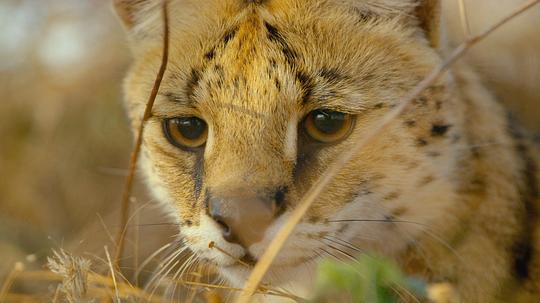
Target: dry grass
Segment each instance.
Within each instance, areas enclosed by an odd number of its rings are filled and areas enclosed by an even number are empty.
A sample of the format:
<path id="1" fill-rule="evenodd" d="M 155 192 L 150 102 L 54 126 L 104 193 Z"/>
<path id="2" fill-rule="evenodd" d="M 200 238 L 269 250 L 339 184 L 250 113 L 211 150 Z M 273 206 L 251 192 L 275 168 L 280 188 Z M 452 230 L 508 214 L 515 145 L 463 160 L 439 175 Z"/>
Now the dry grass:
<path id="1" fill-rule="evenodd" d="M 166 303 L 183 302 L 190 303 L 197 302 L 218 303 L 223 302 L 228 293 L 239 293 L 243 289 L 197 281 L 197 277 L 204 272 L 200 270 L 193 272 L 185 277 L 191 277 L 191 280 L 183 278 L 172 281 L 165 281 L 158 287 L 167 288 L 171 287 L 171 283 L 185 289 L 185 293 L 180 301 L 165 294 L 156 292 L 155 288 L 142 288 L 132 284 L 119 272 L 100 274 L 92 270 L 92 262 L 88 259 L 76 256 L 62 250 L 53 252 L 53 256 L 48 258 L 48 270 L 27 270 L 24 264 L 19 262 L 14 267 L 2 286 L 0 293 L 0 302 L 52 302 L 87 303 L 91 302 L 110 303 L 131 302 Z M 436 303 L 452 302 L 454 294 L 451 286 L 447 284 L 433 284 L 428 289 L 429 299 Z M 266 287 L 260 287 L 255 293 L 270 296 L 275 296 L 289 299 L 293 302 L 307 302 L 306 300 L 284 292 Z M 42 291 L 35 291 L 30 294 L 13 292 L 9 288 L 18 283 L 28 283 L 41 286 Z M 402 296 L 411 298 L 415 297 L 407 289 L 401 288 L 394 291 Z M 115 268 L 110 258 L 107 262 L 109 268 Z"/>
<path id="2" fill-rule="evenodd" d="M 112 260 L 108 257 L 107 264 L 111 272 L 100 274 L 92 270 L 91 261 L 85 258 L 77 257 L 62 250 L 53 252 L 53 256 L 48 258 L 48 270 L 27 270 L 22 262 L 17 263 L 6 278 L 0 292 L 0 302 L 19 302 L 23 300 L 30 302 L 67 302 L 71 303 L 98 302 L 176 302 L 179 299 L 170 298 L 165 292 L 155 291 L 159 288 L 168 289 L 172 286 L 184 288 L 183 302 L 222 302 L 223 292 L 240 292 L 242 289 L 216 284 L 201 282 L 200 277 L 209 273 L 199 268 L 174 281 L 163 280 L 161 285 L 156 285 L 151 288 L 142 288 L 130 283 L 129 279 L 125 278 L 122 272 L 115 270 Z M 10 289 L 17 283 L 41 284 L 43 292 L 33 292 L 32 294 L 18 293 Z M 305 301 L 295 296 L 276 290 L 261 287 L 256 293 L 287 298 L 297 302 Z"/>

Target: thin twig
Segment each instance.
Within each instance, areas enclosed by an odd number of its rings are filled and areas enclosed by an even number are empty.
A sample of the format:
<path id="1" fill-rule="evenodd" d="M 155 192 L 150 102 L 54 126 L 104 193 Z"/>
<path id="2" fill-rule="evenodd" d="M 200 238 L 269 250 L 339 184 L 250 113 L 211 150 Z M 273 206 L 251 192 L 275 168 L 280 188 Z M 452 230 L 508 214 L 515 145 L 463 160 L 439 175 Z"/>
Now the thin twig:
<path id="1" fill-rule="evenodd" d="M 16 262 L 12 269 L 6 277 L 1 289 L 0 290 L 0 302 L 4 302 L 4 301 L 8 294 L 14 281 L 16 280 L 17 274 L 21 272 L 24 268 L 23 264 L 18 262 Z"/>
<path id="2" fill-rule="evenodd" d="M 465 4 L 465 0 L 458 0 L 460 15 L 461 23 L 466 39 L 470 37 L 471 37 L 471 33 L 469 21 L 468 22 L 467 10 Z"/>
<path id="3" fill-rule="evenodd" d="M 515 10 L 509 15 L 493 25 L 479 35 L 469 38 L 462 44 L 455 49 L 451 54 L 441 65 L 436 68 L 407 95 L 403 99 L 395 109 L 390 112 L 374 127 L 346 153 L 330 166 L 327 172 L 319 178 L 319 179 L 304 196 L 299 205 L 293 212 L 277 234 L 272 240 L 269 246 L 256 265 L 245 285 L 244 289 L 241 293 L 237 301 L 239 303 L 248 303 L 258 287 L 273 261 L 289 236 L 315 200 L 323 190 L 334 178 L 361 149 L 384 130 L 407 109 L 409 104 L 431 85 L 474 45 L 494 31 L 509 21 L 540 2 L 540 0 L 530 0 Z"/>
<path id="4" fill-rule="evenodd" d="M 180 280 L 176 283 L 184 284 L 185 285 L 199 287 L 203 287 L 209 289 L 220 289 L 238 292 L 240 292 L 244 289 L 231 287 L 223 285 L 217 285 L 191 281 Z M 255 293 L 259 294 L 272 296 L 283 297 L 288 298 L 297 302 L 306 302 L 307 300 L 297 296 L 276 290 L 258 288 Z"/>
<path id="5" fill-rule="evenodd" d="M 168 0 L 163 0 L 162 9 L 164 27 L 163 44 L 163 53 L 160 68 L 155 80 L 151 93 L 147 102 L 143 117 L 139 126 L 135 144 L 130 157 L 129 168 L 129 172 L 126 180 L 125 187 L 123 192 L 121 210 L 121 227 L 118 233 L 117 240 L 117 245 L 115 257 L 115 264 L 117 268 L 119 266 L 120 259 L 122 255 L 129 214 L 130 203 L 129 203 L 131 195 L 136 166 L 142 143 L 142 136 L 144 129 L 145 123 L 151 116 L 153 105 L 159 90 L 160 85 L 167 67 L 168 62 L 169 44 L 169 30 L 168 7 Z"/>
<path id="6" fill-rule="evenodd" d="M 135 214 L 135 219 L 136 225 L 134 235 L 134 239 L 135 237 L 133 248 L 134 252 L 133 264 L 135 269 L 134 273 L 138 272 L 140 270 L 138 269 L 139 263 L 139 248 L 140 242 L 139 244 L 140 238 L 140 213 L 138 210 Z M 134 275 L 134 282 L 137 287 L 139 284 L 139 277 L 136 275 Z"/>
<path id="7" fill-rule="evenodd" d="M 120 295 L 118 285 L 116 279 L 115 271 L 113 263 L 112 263 L 110 255 L 107 246 L 104 247 L 104 248 L 108 263 L 111 277 L 113 282 L 113 286 L 115 295 L 115 302 L 120 303 Z"/>
<path id="8" fill-rule="evenodd" d="M 121 297 L 131 297 L 143 299 L 146 302 L 158 303 L 169 302 L 164 298 L 157 296 L 152 297 L 143 290 L 121 281 L 117 281 L 116 287 L 118 288 Z M 93 294 L 98 293 L 108 296 L 110 295 L 110 291 L 106 290 L 115 287 L 115 283 L 113 282 L 111 277 L 104 276 L 93 272 L 90 272 L 88 276 L 89 286 L 88 293 Z M 15 279 L 23 281 L 43 281 L 60 282 L 64 279 L 59 275 L 50 271 L 23 271 L 18 273 Z"/>
<path id="9" fill-rule="evenodd" d="M 59 301 L 61 289 L 62 284 L 58 284 L 55 291 L 52 301 L 52 303 L 58 303 Z"/>
<path id="10" fill-rule="evenodd" d="M 214 241 L 211 241 L 208 246 L 211 249 L 215 249 L 229 257 L 236 261 L 238 263 L 248 268 L 251 268 L 252 266 L 238 258 L 234 256 L 225 250 L 216 245 Z"/>

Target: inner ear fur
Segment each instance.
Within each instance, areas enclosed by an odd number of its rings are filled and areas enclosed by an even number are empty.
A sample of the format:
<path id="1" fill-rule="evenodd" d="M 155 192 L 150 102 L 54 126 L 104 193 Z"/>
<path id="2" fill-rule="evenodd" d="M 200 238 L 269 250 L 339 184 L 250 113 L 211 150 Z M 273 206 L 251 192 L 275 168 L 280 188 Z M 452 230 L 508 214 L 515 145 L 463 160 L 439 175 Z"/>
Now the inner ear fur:
<path id="1" fill-rule="evenodd" d="M 117 14 L 126 28 L 130 29 L 134 26 L 136 22 L 137 14 L 142 8 L 144 4 L 151 0 L 113 0 L 113 5 Z"/>
<path id="2" fill-rule="evenodd" d="M 441 0 L 420 0 L 417 5 L 415 9 L 415 15 L 419 23 L 420 28 L 424 31 L 427 38 L 431 46 L 436 49 L 439 49 L 441 42 Z"/>

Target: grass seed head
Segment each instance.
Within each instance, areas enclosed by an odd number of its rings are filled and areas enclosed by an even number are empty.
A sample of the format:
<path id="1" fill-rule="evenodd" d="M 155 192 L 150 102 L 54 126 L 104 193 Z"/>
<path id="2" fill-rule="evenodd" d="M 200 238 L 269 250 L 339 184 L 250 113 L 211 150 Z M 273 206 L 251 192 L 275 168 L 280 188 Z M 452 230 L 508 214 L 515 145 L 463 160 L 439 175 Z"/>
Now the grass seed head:
<path id="1" fill-rule="evenodd" d="M 62 283 L 59 290 L 64 294 L 66 300 L 70 303 L 93 302 L 93 300 L 85 300 L 88 288 L 88 275 L 90 271 L 91 263 L 89 260 L 80 257 L 76 257 L 67 253 L 63 250 L 58 251 L 53 251 L 53 257 L 49 257 L 47 267 L 53 272 L 61 276 L 62 278 Z"/>

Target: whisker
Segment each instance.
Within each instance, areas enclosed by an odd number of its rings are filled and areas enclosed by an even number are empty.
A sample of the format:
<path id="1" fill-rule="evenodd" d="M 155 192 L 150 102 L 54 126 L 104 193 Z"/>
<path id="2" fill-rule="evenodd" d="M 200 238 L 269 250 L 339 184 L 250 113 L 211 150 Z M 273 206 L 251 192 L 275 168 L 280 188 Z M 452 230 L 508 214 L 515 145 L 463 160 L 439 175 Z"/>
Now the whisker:
<path id="1" fill-rule="evenodd" d="M 198 257 L 194 254 L 192 254 L 176 272 L 171 279 L 174 284 L 173 292 L 173 296 L 176 289 L 177 285 L 176 281 L 181 280 L 183 280 L 183 276 L 184 276 L 186 272 L 190 271 L 191 267 L 194 263 L 198 261 Z"/>
<path id="2" fill-rule="evenodd" d="M 176 253 L 174 258 L 172 258 L 170 262 L 176 260 L 172 265 L 167 265 L 157 274 L 161 277 L 158 278 L 160 279 L 155 282 L 151 292 L 151 295 L 153 295 L 157 289 L 159 287 L 162 285 L 162 281 L 169 276 L 169 273 L 176 267 L 180 264 L 181 260 L 177 260 L 186 249 L 185 248 Z M 185 261 L 177 271 L 182 269 L 181 268 L 187 263 L 189 259 L 193 257 L 195 255 L 192 255 Z M 160 272 L 165 268 L 169 268 L 164 273 Z M 165 292 L 166 294 L 167 289 L 166 287 Z M 150 286 L 152 285 L 147 285 Z"/>
<path id="3" fill-rule="evenodd" d="M 157 256 L 162 252 L 173 245 L 175 243 L 171 242 L 164 245 L 158 249 L 147 258 L 141 264 L 137 270 L 135 274 L 135 277 L 139 277 L 142 270 Z"/>
<path id="4" fill-rule="evenodd" d="M 323 248 L 318 248 L 321 250 L 329 256 L 333 257 L 335 260 L 345 263 L 344 260 L 333 254 L 329 252 Z"/>
<path id="5" fill-rule="evenodd" d="M 365 251 L 357 247 L 350 242 L 336 237 L 334 236 L 325 236 L 323 238 L 336 244 L 338 244 L 349 248 L 360 253 L 364 253 Z"/>
<path id="6" fill-rule="evenodd" d="M 419 303 L 421 302 L 414 293 L 413 294 L 410 290 L 399 284 L 397 284 L 392 287 L 392 288 L 395 293 L 398 294 L 403 301 L 403 302 L 407 302 L 409 300 L 405 299 L 408 297 L 414 301 L 414 302 Z M 405 296 L 403 296 L 401 292 L 405 292 Z M 400 289 L 398 292 L 398 288 Z"/>
<path id="7" fill-rule="evenodd" d="M 356 263 L 358 263 L 358 262 L 357 258 L 343 250 L 339 248 L 329 244 L 325 243 L 326 247 L 330 248 L 345 256 L 352 261 Z M 323 243 L 325 242 L 320 241 Z"/>
<path id="8" fill-rule="evenodd" d="M 130 227 L 144 227 L 161 226 L 178 226 L 178 224 L 176 223 L 143 223 L 141 224 L 131 224 L 127 226 Z"/>
<path id="9" fill-rule="evenodd" d="M 177 273 L 173 276 L 174 281 L 175 280 L 179 278 L 182 278 L 191 268 L 192 264 L 193 264 L 198 261 L 198 259 L 197 255 L 193 254 L 184 262 L 184 263 Z"/>
<path id="10" fill-rule="evenodd" d="M 356 222 L 363 222 L 384 223 L 400 223 L 416 225 L 426 227 L 430 227 L 426 224 L 425 224 L 417 222 L 404 220 L 383 219 L 340 219 L 338 220 L 329 220 L 326 222 L 331 223 L 335 223 Z"/>
<path id="11" fill-rule="evenodd" d="M 180 256 L 181 254 L 185 249 L 185 247 L 182 249 L 174 252 L 170 255 L 164 259 L 162 263 L 157 266 L 161 267 L 152 277 L 151 279 L 147 284 L 146 288 L 152 287 L 152 286 L 156 281 L 162 274 L 165 270 L 166 271 L 170 272 L 171 269 L 168 269 L 172 262 L 173 263 L 176 259 L 176 258 Z M 154 292 L 153 290 L 152 293 Z"/>
<path id="12" fill-rule="evenodd" d="M 180 260 L 176 260 L 171 266 L 169 266 L 167 271 L 160 275 L 159 279 L 155 282 L 152 288 L 151 292 L 151 296 L 153 296 L 157 289 L 161 286 L 162 286 L 162 282 L 177 265 L 180 264 L 181 261 Z M 166 289 L 165 292 L 166 294 Z"/>
<path id="13" fill-rule="evenodd" d="M 398 223 L 415 225 L 421 227 L 421 231 L 425 233 L 441 244 L 447 249 L 455 256 L 457 257 L 460 262 L 464 262 L 459 255 L 452 246 L 439 236 L 431 231 L 428 225 L 422 223 L 411 221 L 404 220 L 382 219 L 342 219 L 340 220 L 329 220 L 328 223 L 334 223 L 357 222 L 361 222 L 384 223 L 388 224 L 393 223 Z"/>
<path id="14" fill-rule="evenodd" d="M 201 282 L 201 279 L 204 275 L 204 271 L 205 267 L 203 263 L 199 260 L 196 261 L 198 261 L 195 265 L 195 269 L 197 274 L 195 280 L 197 282 Z M 198 290 L 197 288 L 193 288 L 193 290 L 190 295 L 188 301 L 187 299 L 186 303 L 193 303 L 194 300 L 197 294 Z M 176 286 L 179 284 L 175 284 L 175 287 L 173 291 L 173 295 L 176 288 Z"/>

